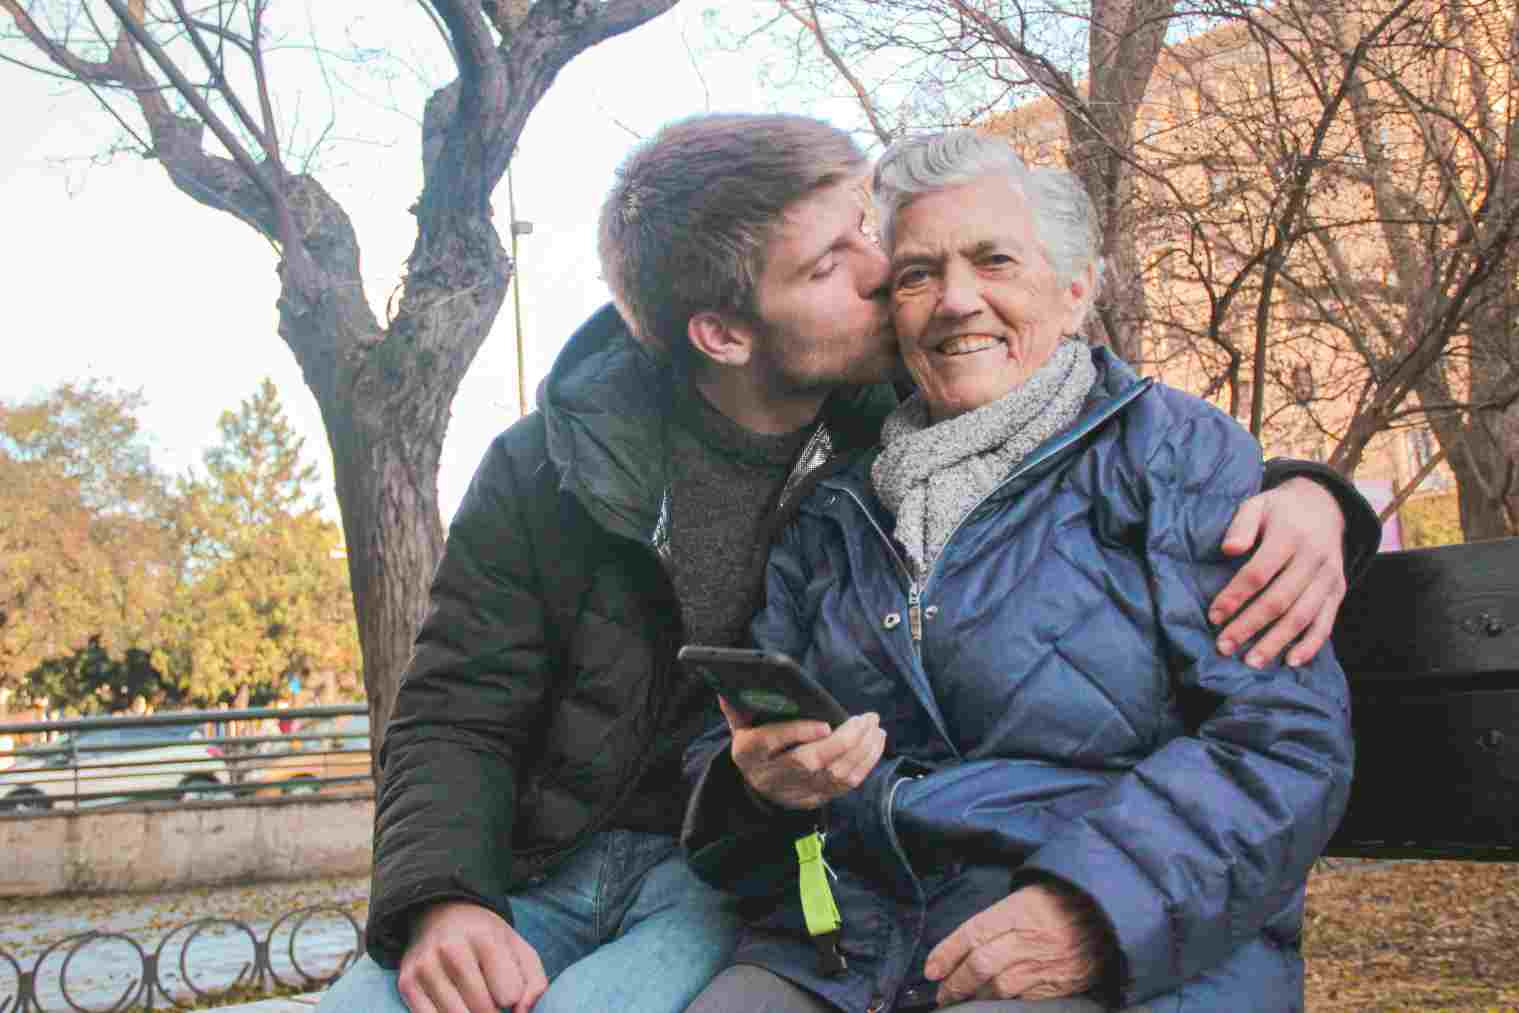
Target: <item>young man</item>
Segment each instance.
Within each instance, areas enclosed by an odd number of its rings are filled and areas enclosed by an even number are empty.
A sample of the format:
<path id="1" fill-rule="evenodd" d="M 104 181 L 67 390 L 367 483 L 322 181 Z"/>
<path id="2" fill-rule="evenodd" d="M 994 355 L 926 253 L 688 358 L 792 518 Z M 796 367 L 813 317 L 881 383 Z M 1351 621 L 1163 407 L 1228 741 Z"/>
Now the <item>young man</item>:
<path id="1" fill-rule="evenodd" d="M 697 881 L 679 855 L 677 839 L 686 795 L 679 764 L 686 745 L 718 713 L 711 696 L 681 673 L 673 658 L 681 643 L 737 644 L 756 606 L 768 540 L 812 481 L 854 451 L 871 446 L 891 405 L 896 354 L 880 293 L 887 261 L 864 228 L 863 155 L 846 135 L 813 119 L 779 116 L 705 116 L 666 127 L 627 161 L 600 214 L 600 261 L 618 308 L 604 307 L 571 338 L 541 390 L 539 407 L 493 443 L 456 515 L 384 746 L 366 956 L 325 997 L 321 1010 L 487 1013 L 500 1009 L 680 1011 L 728 959 L 737 925 L 728 900 Z M 1292 481 L 1242 507 L 1231 538 L 1244 553 L 1263 535 L 1252 564 L 1215 604 L 1226 615 L 1271 583 L 1223 634 L 1236 644 L 1277 620 L 1252 651 L 1318 650 L 1343 593 L 1340 507 L 1317 483 Z M 1355 523 L 1357 552 L 1375 550 L 1376 521 L 1362 502 Z"/>

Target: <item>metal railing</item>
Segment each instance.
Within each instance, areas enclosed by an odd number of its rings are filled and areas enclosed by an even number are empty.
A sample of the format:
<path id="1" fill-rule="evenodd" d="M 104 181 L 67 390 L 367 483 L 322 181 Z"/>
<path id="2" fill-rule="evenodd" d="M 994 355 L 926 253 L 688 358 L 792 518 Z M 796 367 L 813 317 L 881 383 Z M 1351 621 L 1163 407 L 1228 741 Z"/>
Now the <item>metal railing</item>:
<path id="1" fill-rule="evenodd" d="M 25 961 L 0 946 L 0 1013 L 44 1013 L 65 1007 L 77 1013 L 116 1013 L 132 1009 L 192 1009 L 217 998 L 280 992 L 309 992 L 333 982 L 365 948 L 362 928 L 349 912 L 337 904 L 320 904 L 289 911 L 271 923 L 261 936 L 248 922 L 226 917 L 204 917 L 172 927 L 151 949 L 124 933 L 91 931 L 60 939 Z M 311 961 L 321 961 L 325 967 L 310 967 Z"/>
<path id="2" fill-rule="evenodd" d="M 248 798 L 316 793 L 359 793 L 372 791 L 367 709 L 362 703 L 326 706 L 177 712 L 127 717 L 101 717 L 0 724 L 0 736 L 57 738 L 0 751 L 0 815 L 28 815 L 102 805 L 198 801 L 226 802 Z M 267 726 L 281 720 L 301 722 L 287 732 L 276 732 Z"/>

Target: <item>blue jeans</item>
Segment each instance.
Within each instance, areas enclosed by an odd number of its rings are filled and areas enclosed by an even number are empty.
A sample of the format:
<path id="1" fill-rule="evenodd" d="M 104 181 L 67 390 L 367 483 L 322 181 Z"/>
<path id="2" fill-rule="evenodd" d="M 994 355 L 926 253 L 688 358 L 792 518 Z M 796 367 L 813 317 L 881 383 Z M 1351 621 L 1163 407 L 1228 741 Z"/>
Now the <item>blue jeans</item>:
<path id="1" fill-rule="evenodd" d="M 701 882 L 684 862 L 674 837 L 628 831 L 603 832 L 544 879 L 511 896 L 515 929 L 538 953 L 551 986 L 535 1006 L 535 1013 L 583 1013 L 600 1010 L 640 1013 L 679 1013 L 729 961 L 740 925 L 733 899 Z M 397 989 L 398 971 L 383 969 L 365 954 L 324 994 L 317 1013 L 406 1013 L 407 1008 Z"/>

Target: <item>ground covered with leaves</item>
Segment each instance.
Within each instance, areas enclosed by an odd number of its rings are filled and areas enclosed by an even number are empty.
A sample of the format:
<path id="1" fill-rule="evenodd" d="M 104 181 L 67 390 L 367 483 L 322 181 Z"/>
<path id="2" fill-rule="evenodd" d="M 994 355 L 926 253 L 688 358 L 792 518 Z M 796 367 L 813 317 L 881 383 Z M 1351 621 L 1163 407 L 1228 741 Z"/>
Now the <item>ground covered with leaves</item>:
<path id="1" fill-rule="evenodd" d="M 1519 863 L 1399 862 L 1359 866 L 1346 864 L 1318 873 L 1310 880 L 1305 937 L 1308 1009 L 1314 1013 L 1349 1011 L 1519 1011 Z"/>
<path id="2" fill-rule="evenodd" d="M 1375 1011 L 1460 1011 L 1466 1013 L 1519 1010 L 1519 864 L 1431 862 L 1364 863 L 1340 862 L 1315 874 L 1310 883 L 1305 943 L 1308 965 L 1308 1010 L 1312 1013 Z M 0 900 L 0 946 L 33 953 L 51 939 L 89 929 L 127 932 L 149 943 L 176 924 L 208 914 L 264 924 L 299 906 L 334 903 L 362 922 L 366 909 L 367 878 L 349 878 L 290 884 L 185 891 L 153 897 L 116 896 L 59 900 Z"/>
<path id="3" fill-rule="evenodd" d="M 142 894 L 120 894 L 51 898 L 0 898 L 0 947 L 19 954 L 37 952 L 61 938 L 88 931 L 127 934 L 145 945 L 152 945 L 177 926 L 202 918 L 235 919 L 253 926 L 264 926 L 295 910 L 318 905 L 339 907 L 352 914 L 361 926 L 367 912 L 368 876 L 231 886 L 206 887 Z"/>

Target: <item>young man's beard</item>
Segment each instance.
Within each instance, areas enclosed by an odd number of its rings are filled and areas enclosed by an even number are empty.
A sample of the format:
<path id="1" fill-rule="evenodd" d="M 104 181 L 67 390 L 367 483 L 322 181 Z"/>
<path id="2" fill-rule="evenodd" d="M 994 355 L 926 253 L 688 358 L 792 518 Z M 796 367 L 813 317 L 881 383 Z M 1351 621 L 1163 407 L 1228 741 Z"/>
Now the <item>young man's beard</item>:
<path id="1" fill-rule="evenodd" d="M 827 393 L 840 386 L 893 382 L 902 368 L 899 357 L 883 351 L 877 356 L 841 360 L 824 353 L 809 357 L 800 348 L 817 349 L 816 341 L 782 334 L 780 330 L 761 320 L 753 320 L 750 325 L 755 336 L 754 362 L 767 379 L 767 386 L 780 397 L 801 397 Z M 872 340 L 851 342 L 862 352 L 874 346 Z M 809 358 L 819 363 L 816 371 L 808 370 Z M 794 354 L 788 356 L 788 345 Z"/>

